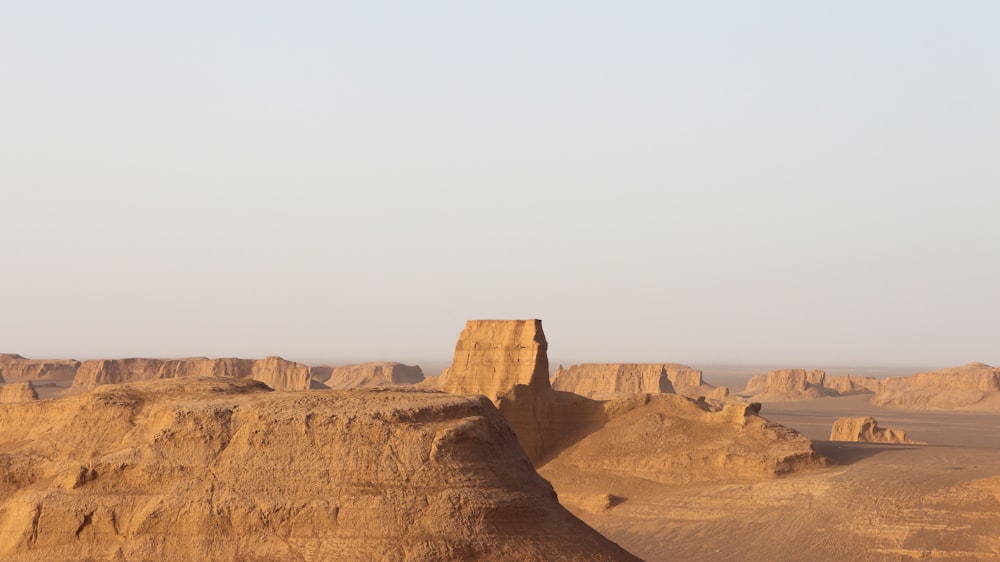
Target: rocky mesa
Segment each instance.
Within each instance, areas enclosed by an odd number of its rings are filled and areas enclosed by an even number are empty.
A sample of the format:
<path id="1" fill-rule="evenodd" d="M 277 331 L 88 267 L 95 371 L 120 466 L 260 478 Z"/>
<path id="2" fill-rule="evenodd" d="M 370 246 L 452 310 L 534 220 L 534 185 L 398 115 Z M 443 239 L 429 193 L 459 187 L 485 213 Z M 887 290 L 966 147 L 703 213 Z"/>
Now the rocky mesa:
<path id="1" fill-rule="evenodd" d="M 7 560 L 547 560 L 636 560 L 561 507 L 551 486 L 533 470 L 510 429 L 489 400 L 434 392 L 388 389 L 275 393 L 257 381 L 224 377 L 183 377 L 96 388 L 78 395 L 32 403 L 0 405 L 0 558 Z"/>
<path id="2" fill-rule="evenodd" d="M 871 402 L 876 405 L 886 407 L 937 410 L 949 410 L 1000 411 L 1000 369 L 981 363 L 971 363 L 963 366 L 947 368 L 931 372 L 918 373 L 903 377 L 889 377 L 883 380 Z"/>
<path id="3" fill-rule="evenodd" d="M 389 386 L 410 385 L 417 384 L 424 380 L 424 375 L 420 366 L 411 366 L 396 362 L 366 362 L 368 363 L 340 366 L 331 368 L 328 377 L 319 380 L 331 389 L 363 388 Z"/>
<path id="4" fill-rule="evenodd" d="M 0 371 L 8 382 L 20 382 L 36 380 L 72 380 L 81 362 L 74 360 L 37 360 L 29 359 L 17 354 L 0 354 Z"/>
<path id="5" fill-rule="evenodd" d="M 276 390 L 308 390 L 311 386 L 311 374 L 308 366 L 273 356 L 262 359 L 216 358 L 198 357 L 194 358 L 168 359 L 133 358 L 84 361 L 77 371 L 73 381 L 73 390 L 78 391 L 90 390 L 105 384 L 116 384 L 183 377 L 213 377 L 236 378 L 248 377 L 261 382 Z"/>
<path id="6" fill-rule="evenodd" d="M 552 389 L 565 391 L 592 398 L 612 397 L 624 393 L 674 393 L 674 388 L 663 364 L 655 364 L 618 363 L 616 364 L 588 364 L 572 365 L 568 368 L 558 367 L 551 380 Z"/>
<path id="7" fill-rule="evenodd" d="M 792 369 L 770 370 L 766 376 L 760 375 L 751 378 L 742 394 L 751 398 L 755 401 L 787 401 L 810 400 L 827 396 L 836 396 L 837 392 L 824 387 L 825 371 L 818 370 Z"/>

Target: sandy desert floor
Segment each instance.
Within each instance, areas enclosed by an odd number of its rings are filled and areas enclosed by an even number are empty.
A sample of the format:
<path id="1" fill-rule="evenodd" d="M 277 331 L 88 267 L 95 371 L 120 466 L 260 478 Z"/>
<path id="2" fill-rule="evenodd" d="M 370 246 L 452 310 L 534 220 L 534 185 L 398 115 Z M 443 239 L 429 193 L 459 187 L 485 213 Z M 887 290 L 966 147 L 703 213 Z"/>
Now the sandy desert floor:
<path id="1" fill-rule="evenodd" d="M 791 426 L 814 440 L 817 451 L 832 460 L 830 466 L 801 475 L 765 481 L 707 486 L 665 486 L 657 484 L 614 483 L 602 489 L 582 489 L 580 484 L 542 467 L 539 471 L 553 483 L 563 503 L 591 526 L 645 560 L 904 560 L 924 558 L 954 560 L 1000 560 L 1000 414 L 917 412 L 880 409 L 867 404 L 867 395 L 809 401 L 764 404 L 761 414 L 772 421 Z M 827 442 L 831 425 L 837 417 L 873 414 L 882 426 L 905 429 L 914 439 L 930 443 L 923 446 Z M 598 493 L 609 493 L 624 500 L 610 509 L 594 513 L 574 498 L 588 498 Z"/>

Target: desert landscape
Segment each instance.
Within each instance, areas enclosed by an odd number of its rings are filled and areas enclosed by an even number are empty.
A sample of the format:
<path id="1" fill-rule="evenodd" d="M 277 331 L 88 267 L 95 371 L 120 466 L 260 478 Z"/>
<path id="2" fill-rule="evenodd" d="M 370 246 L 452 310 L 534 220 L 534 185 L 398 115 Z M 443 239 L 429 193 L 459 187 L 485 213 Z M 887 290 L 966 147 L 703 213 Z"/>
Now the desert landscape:
<path id="1" fill-rule="evenodd" d="M 711 385 L 695 367 L 677 364 L 581 364 L 550 370 L 541 320 L 470 320 L 458 338 L 452 364 L 440 374 L 426 378 L 420 367 L 388 362 L 313 367 L 279 358 L 35 360 L 12 354 L 0 355 L 0 459 L 4 475 L 0 498 L 0 557 L 11 560 L 149 559 L 342 560 L 900 560 L 911 559 L 986 560 L 1000 557 L 1000 371 L 980 363 L 904 377 L 827 376 L 823 370 L 781 369 L 753 377 L 738 391 Z"/>

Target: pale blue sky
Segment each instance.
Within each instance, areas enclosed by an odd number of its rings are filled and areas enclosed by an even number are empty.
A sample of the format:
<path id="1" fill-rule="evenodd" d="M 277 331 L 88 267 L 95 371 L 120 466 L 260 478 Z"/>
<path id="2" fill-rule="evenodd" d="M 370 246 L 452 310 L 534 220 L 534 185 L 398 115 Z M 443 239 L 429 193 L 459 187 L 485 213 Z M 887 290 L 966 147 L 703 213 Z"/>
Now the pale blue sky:
<path id="1" fill-rule="evenodd" d="M 1000 4 L 992 2 L 326 2 L 29 2 L 0 4 L 0 254 L 0 350 L 41 357 L 224 355 L 416 361 L 449 357 L 465 319 L 542 317 L 555 361 L 642 361 L 952 365 L 974 360 L 1000 364 L 1000 160 Z"/>

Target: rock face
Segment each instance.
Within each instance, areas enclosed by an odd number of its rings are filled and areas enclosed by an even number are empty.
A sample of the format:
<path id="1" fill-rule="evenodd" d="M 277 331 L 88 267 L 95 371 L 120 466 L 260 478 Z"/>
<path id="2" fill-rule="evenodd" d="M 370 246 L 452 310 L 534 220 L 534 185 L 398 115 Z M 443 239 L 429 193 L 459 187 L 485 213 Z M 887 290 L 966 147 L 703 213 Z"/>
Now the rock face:
<path id="1" fill-rule="evenodd" d="M 832 427 L 830 441 L 872 442 L 879 443 L 912 444 L 917 443 L 907 438 L 905 431 L 879 427 L 874 417 L 842 418 L 836 420 Z"/>
<path id="2" fill-rule="evenodd" d="M 825 372 L 821 370 L 787 369 L 770 371 L 763 380 L 763 386 L 758 375 L 749 381 L 744 394 L 751 395 L 755 401 L 786 401 L 807 400 L 836 395 L 834 391 L 824 388 Z"/>
<path id="3" fill-rule="evenodd" d="M 309 366 L 273 356 L 258 360 L 233 358 L 202 358 L 162 359 L 137 358 L 84 361 L 80 366 L 73 381 L 73 388 L 79 391 L 92 389 L 104 384 L 116 384 L 183 377 L 203 376 L 237 378 L 248 377 L 263 382 L 275 390 L 306 390 L 310 388 L 311 378 Z"/>
<path id="4" fill-rule="evenodd" d="M 559 367 L 553 376 L 551 383 L 553 389 L 570 392 L 591 398 L 607 397 L 625 393 L 673 393 L 674 389 L 663 364 L 631 364 L 590 364 L 572 365 L 568 368 Z"/>
<path id="5" fill-rule="evenodd" d="M 965 366 L 942 369 L 934 372 L 919 373 L 906 377 L 889 377 L 883 380 L 871 402 L 879 406 L 921 409 L 1000 411 L 1000 369 L 981 363 L 971 363 Z"/>
<path id="6" fill-rule="evenodd" d="M 0 403 L 8 403 L 29 402 L 38 400 L 39 396 L 33 384 L 30 381 L 21 383 L 7 383 L 0 387 Z"/>
<path id="7" fill-rule="evenodd" d="M 34 380 L 72 380 L 81 362 L 73 360 L 36 360 L 28 359 L 16 354 L 0 354 L 0 370 L 8 382 L 20 382 Z"/>
<path id="8" fill-rule="evenodd" d="M 840 395 L 848 395 L 874 393 L 878 390 L 880 383 L 879 379 L 872 377 L 862 377 L 848 374 L 848 375 L 826 377 L 824 384 L 825 388 L 833 391 Z"/>
<path id="9" fill-rule="evenodd" d="M 562 509 L 550 485 L 533 471 L 505 421 L 487 399 L 430 392 L 379 389 L 298 393 L 271 392 L 262 384 L 244 379 L 193 377 L 102 387 L 88 393 L 30 404 L 10 404 L 0 407 L 0 558 L 7 560 L 632 560 L 636 559 Z"/>
<path id="10" fill-rule="evenodd" d="M 469 320 L 457 342 L 452 366 L 440 376 L 439 387 L 446 392 L 457 394 L 482 394 L 496 402 L 501 395 L 513 389 L 515 385 L 526 385 L 534 389 L 550 389 L 547 344 L 540 319 L 526 320 Z"/>
<path id="11" fill-rule="evenodd" d="M 371 362 L 362 364 L 333 367 L 328 378 L 319 380 L 332 389 L 360 388 L 417 384 L 424 380 L 423 372 L 419 366 L 412 366 L 394 362 Z"/>

